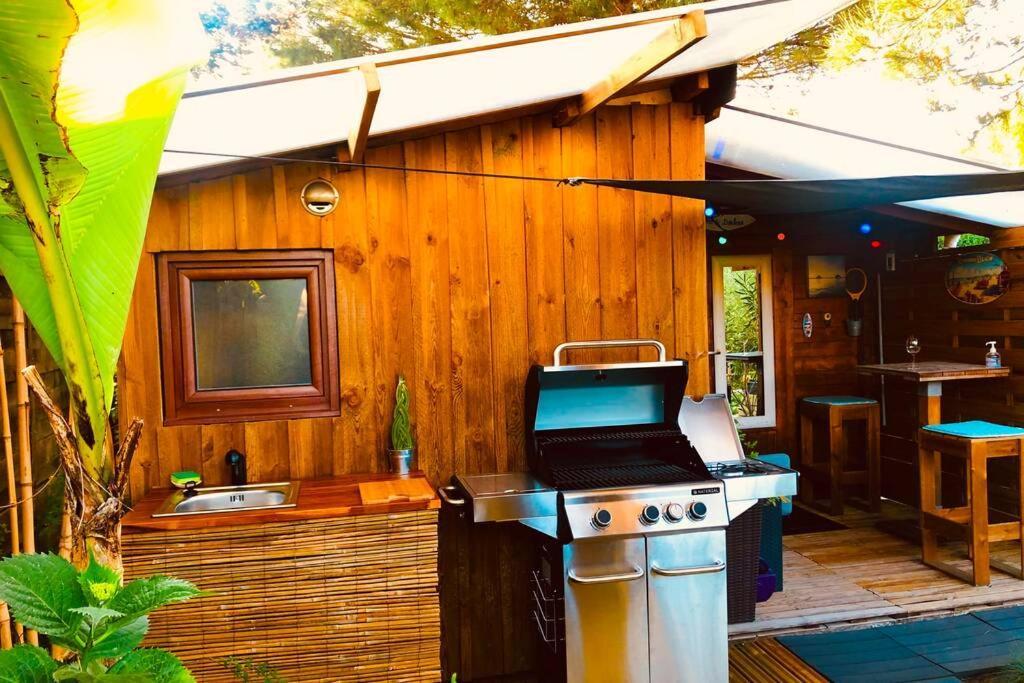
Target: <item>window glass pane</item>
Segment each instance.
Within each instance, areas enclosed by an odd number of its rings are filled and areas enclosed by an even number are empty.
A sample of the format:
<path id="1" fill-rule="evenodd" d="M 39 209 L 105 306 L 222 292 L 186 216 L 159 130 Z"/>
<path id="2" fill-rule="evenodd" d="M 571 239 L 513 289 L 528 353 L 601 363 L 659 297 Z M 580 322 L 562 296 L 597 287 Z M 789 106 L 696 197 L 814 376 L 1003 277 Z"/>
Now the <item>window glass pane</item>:
<path id="1" fill-rule="evenodd" d="M 734 414 L 740 417 L 760 416 L 765 414 L 763 363 L 761 272 L 757 267 L 727 267 L 723 267 L 724 312 L 727 391 Z"/>
<path id="2" fill-rule="evenodd" d="M 310 340 L 307 307 L 307 281 L 302 278 L 289 279 L 258 279 L 197 280 L 192 282 L 192 295 L 196 377 L 197 389 L 228 389 L 311 385 Z"/>

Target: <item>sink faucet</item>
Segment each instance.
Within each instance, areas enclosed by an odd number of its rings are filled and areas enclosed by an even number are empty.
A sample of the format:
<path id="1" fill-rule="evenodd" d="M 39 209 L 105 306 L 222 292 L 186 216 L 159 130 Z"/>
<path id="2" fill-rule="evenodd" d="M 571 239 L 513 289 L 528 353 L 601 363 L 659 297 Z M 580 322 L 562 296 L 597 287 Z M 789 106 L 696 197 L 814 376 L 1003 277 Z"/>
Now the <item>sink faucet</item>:
<path id="1" fill-rule="evenodd" d="M 230 471 L 230 480 L 232 485 L 237 486 L 241 486 L 247 484 L 246 456 L 235 449 L 231 449 L 225 454 L 225 459 Z"/>

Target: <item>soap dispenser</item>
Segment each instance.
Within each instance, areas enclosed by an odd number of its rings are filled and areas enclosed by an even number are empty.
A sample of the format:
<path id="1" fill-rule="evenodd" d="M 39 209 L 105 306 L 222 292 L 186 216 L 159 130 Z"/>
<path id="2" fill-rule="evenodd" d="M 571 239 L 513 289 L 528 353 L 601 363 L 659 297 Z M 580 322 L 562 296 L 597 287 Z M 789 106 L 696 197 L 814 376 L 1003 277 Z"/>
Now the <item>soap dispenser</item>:
<path id="1" fill-rule="evenodd" d="M 989 368 L 997 368 L 1001 367 L 1001 358 L 996 349 L 997 341 L 989 341 L 985 343 L 988 345 L 989 349 L 985 356 L 985 365 Z"/>

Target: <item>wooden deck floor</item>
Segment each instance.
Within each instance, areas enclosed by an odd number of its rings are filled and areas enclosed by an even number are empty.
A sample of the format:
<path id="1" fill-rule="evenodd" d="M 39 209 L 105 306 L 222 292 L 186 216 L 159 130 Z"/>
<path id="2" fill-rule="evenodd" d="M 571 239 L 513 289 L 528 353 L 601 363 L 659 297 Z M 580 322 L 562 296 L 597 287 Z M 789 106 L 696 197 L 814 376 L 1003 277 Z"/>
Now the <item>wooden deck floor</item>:
<path id="1" fill-rule="evenodd" d="M 733 642 L 730 646 L 729 660 L 730 666 L 729 678 L 731 683 L 789 683 L 793 681 L 804 683 L 826 683 L 826 679 L 773 638 L 767 637 Z"/>
<path id="2" fill-rule="evenodd" d="M 835 520 L 847 525 L 848 529 L 784 537 L 785 591 L 758 605 L 756 621 L 730 626 L 730 683 L 780 683 L 792 681 L 823 682 L 827 680 L 770 636 L 805 631 L 851 628 L 959 613 L 1003 605 L 1024 604 L 1024 581 L 993 569 L 991 587 L 973 587 L 921 564 L 919 546 L 875 527 L 880 520 L 905 518 L 914 512 L 887 502 L 880 516 L 854 510 Z M 1019 561 L 1019 545 L 1008 543 L 993 547 L 993 555 L 1014 564 Z M 967 568 L 969 563 L 961 547 L 949 546 L 949 556 Z"/>
<path id="3" fill-rule="evenodd" d="M 882 518 L 897 518 L 911 513 L 904 508 L 887 504 L 881 516 L 856 511 L 837 519 L 851 528 L 840 530 L 784 537 L 784 592 L 774 595 L 768 602 L 759 604 L 755 622 L 729 627 L 732 638 L 784 633 L 824 627 L 835 627 L 964 612 L 983 607 L 1024 603 L 1024 581 L 993 569 L 991 587 L 974 587 L 922 564 L 918 545 L 878 529 L 874 525 Z M 1019 546 L 1014 542 L 993 547 L 993 554 L 1015 565 L 1019 563 Z M 968 563 L 962 546 L 950 546 L 950 556 L 967 567 Z"/>

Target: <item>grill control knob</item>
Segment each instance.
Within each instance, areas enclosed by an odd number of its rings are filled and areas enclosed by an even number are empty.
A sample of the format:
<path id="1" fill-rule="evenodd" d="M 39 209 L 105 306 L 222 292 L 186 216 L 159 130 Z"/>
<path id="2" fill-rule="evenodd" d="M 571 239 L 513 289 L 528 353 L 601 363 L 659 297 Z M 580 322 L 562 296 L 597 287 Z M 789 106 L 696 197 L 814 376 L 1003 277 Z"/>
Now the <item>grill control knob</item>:
<path id="1" fill-rule="evenodd" d="M 687 516 L 693 521 L 701 521 L 705 519 L 708 511 L 705 503 L 698 501 L 690 504 L 687 511 Z"/>
<path id="2" fill-rule="evenodd" d="M 604 509 L 600 509 L 595 512 L 592 519 L 592 523 L 596 528 L 601 529 L 607 528 L 611 524 L 612 516 L 608 510 Z"/>
<path id="3" fill-rule="evenodd" d="M 643 509 L 640 515 L 640 521 L 645 525 L 652 525 L 656 523 L 660 520 L 660 511 L 658 507 L 654 505 L 646 505 Z"/>
<path id="4" fill-rule="evenodd" d="M 665 517 L 670 522 L 676 523 L 682 520 L 685 514 L 683 506 L 678 503 L 670 503 L 665 510 Z"/>

